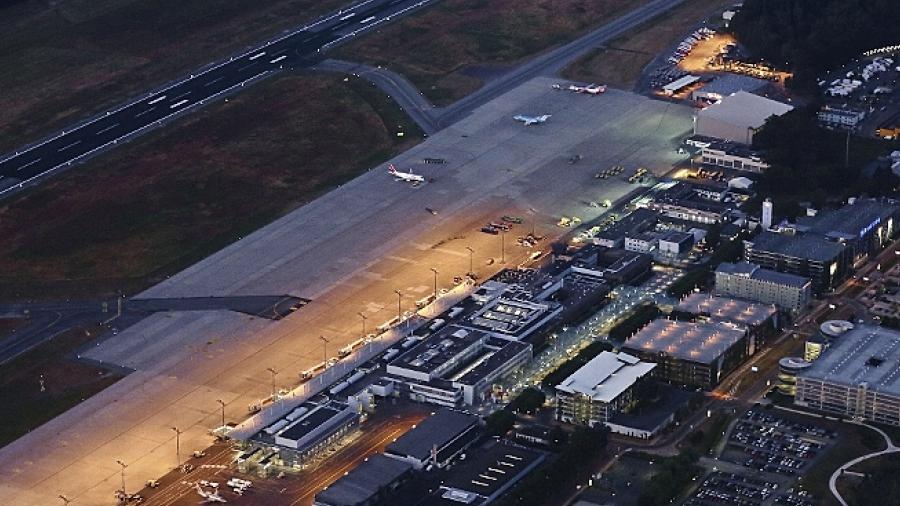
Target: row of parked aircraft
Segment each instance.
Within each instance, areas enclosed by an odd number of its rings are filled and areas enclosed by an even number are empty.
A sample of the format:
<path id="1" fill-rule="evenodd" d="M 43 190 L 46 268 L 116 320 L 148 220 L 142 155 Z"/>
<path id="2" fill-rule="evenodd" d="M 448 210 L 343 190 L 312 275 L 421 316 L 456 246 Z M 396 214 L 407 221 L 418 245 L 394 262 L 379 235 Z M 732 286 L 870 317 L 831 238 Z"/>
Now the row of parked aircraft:
<path id="1" fill-rule="evenodd" d="M 605 85 L 600 85 L 594 83 L 584 86 L 571 84 L 565 88 L 560 84 L 556 84 L 552 85 L 552 88 L 558 90 L 563 90 L 563 89 L 577 93 L 582 93 L 592 95 L 599 95 L 606 92 L 607 88 Z"/>

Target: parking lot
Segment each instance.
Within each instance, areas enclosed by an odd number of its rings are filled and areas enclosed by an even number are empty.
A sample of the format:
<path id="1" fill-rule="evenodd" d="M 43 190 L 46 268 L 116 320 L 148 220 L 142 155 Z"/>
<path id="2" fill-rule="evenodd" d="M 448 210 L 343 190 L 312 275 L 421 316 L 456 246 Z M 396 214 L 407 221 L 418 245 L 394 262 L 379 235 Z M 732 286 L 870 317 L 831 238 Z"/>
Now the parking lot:
<path id="1" fill-rule="evenodd" d="M 807 424 L 790 421 L 771 414 L 750 410 L 737 423 L 732 431 L 728 441 L 728 448 L 722 459 L 740 464 L 757 471 L 793 476 L 803 473 L 810 465 L 814 459 L 829 448 L 838 435 L 833 432 Z"/>
<path id="2" fill-rule="evenodd" d="M 760 478 L 750 477 L 741 474 L 720 472 L 714 472 L 705 478 L 699 488 L 685 504 L 687 506 L 699 506 L 723 504 L 744 505 L 760 505 L 773 496 L 779 487 L 778 483 Z"/>

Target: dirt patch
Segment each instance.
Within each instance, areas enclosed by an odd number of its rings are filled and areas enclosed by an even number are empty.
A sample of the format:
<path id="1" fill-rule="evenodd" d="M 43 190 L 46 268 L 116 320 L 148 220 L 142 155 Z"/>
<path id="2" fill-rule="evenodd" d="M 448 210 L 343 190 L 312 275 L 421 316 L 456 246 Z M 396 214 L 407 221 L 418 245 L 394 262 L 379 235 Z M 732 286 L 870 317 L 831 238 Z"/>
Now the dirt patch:
<path id="1" fill-rule="evenodd" d="M 686 0 L 683 4 L 674 9 L 651 20 L 608 43 L 606 47 L 593 50 L 564 70 L 563 75 L 570 79 L 587 82 L 601 82 L 617 88 L 630 90 L 634 88 L 644 69 L 658 54 L 670 48 L 680 40 L 699 22 L 711 14 L 715 10 L 735 3 L 730 0 Z"/>
<path id="2" fill-rule="evenodd" d="M 445 0 L 422 12 L 406 18 L 338 51 L 341 58 L 389 67 L 409 78 L 437 105 L 447 105 L 465 96 L 481 87 L 483 70 L 469 71 L 470 66 L 485 69 L 514 64 L 526 58 L 575 39 L 589 30 L 614 19 L 646 2 L 629 0 Z"/>
<path id="3" fill-rule="evenodd" d="M 70 360 L 67 355 L 94 337 L 88 330 L 78 328 L 65 332 L 46 343 L 0 367 L 0 396 L 6 406 L 15 408 L 0 410 L 0 446 L 4 446 L 122 378 L 118 374 Z"/>
<path id="4" fill-rule="evenodd" d="M 348 0 L 231 0 L 224 2 L 216 0 L 62 0 L 53 2 L 32 1 L 9 6 L 0 1 L 0 68 L 7 69 L 0 77 L 0 153 L 15 148 L 176 77 L 346 4 Z"/>
<path id="5" fill-rule="evenodd" d="M 123 147 L 0 204 L 0 264 L 6 266 L 0 276 L 0 297 L 95 296 L 117 292 L 132 293 L 202 258 L 412 144 L 422 137 L 396 106 L 366 83 L 329 76 L 293 76 L 258 85 L 244 94 L 184 119 L 174 128 L 152 134 L 134 145 Z M 398 139 L 398 130 L 408 135 Z"/>

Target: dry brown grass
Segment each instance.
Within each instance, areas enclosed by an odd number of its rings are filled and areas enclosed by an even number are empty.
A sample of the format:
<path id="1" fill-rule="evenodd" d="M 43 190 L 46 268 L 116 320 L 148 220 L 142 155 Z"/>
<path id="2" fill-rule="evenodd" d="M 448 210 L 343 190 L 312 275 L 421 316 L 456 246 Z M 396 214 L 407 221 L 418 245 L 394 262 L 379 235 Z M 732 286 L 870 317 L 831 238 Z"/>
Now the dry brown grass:
<path id="1" fill-rule="evenodd" d="M 99 0 L 61 0 L 52 2 L 32 0 L 0 9 L 0 91 L 0 152 L 15 148 L 96 112 L 104 110 L 126 99 L 249 45 L 345 4 L 347 0 Z"/>
<path id="2" fill-rule="evenodd" d="M 528 57 L 573 40 L 586 32 L 639 6 L 644 0 L 442 0 L 424 12 L 415 14 L 343 48 L 338 53 L 342 58 L 390 67 L 408 77 L 436 104 L 445 105 L 465 96 L 481 86 L 479 67 L 508 66 Z"/>
<path id="3" fill-rule="evenodd" d="M 570 79 L 587 82 L 601 82 L 617 88 L 630 89 L 634 88 L 644 69 L 659 53 L 670 48 L 675 44 L 700 21 L 717 9 L 733 4 L 733 0 L 687 0 L 682 5 L 609 42 L 605 48 L 595 49 L 564 70 L 563 75 Z"/>
<path id="4" fill-rule="evenodd" d="M 59 297 L 65 295 L 99 295 L 122 289 L 128 294 L 203 257 L 391 155 L 420 138 L 415 127 L 404 127 L 409 134 L 401 144 L 394 133 L 403 120 L 398 108 L 369 86 L 326 76 L 289 76 L 264 83 L 229 101 L 189 117 L 170 130 L 158 132 L 134 145 L 124 147 L 0 204 L 0 266 L 0 297 Z"/>

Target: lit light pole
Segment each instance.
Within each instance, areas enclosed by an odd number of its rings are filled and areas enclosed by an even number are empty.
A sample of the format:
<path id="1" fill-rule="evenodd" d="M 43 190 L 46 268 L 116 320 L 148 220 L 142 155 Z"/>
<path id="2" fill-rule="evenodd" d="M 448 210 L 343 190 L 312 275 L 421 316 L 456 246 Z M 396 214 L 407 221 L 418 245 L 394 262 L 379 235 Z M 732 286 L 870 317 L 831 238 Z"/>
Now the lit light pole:
<path id="1" fill-rule="evenodd" d="M 328 366 L 327 344 L 330 341 L 323 336 L 319 336 L 319 338 L 323 343 L 323 375 L 320 375 L 320 380 L 324 380 L 324 370 L 326 370 Z"/>
<path id="2" fill-rule="evenodd" d="M 398 296 L 398 325 L 402 319 L 402 292 L 399 290 L 394 290 L 394 291 Z"/>
<path id="3" fill-rule="evenodd" d="M 362 333 L 364 339 L 367 336 L 366 329 L 366 324 L 367 316 L 361 312 L 356 313 L 361 317 L 362 323 Z"/>
<path id="4" fill-rule="evenodd" d="M 177 466 L 179 467 L 181 466 L 180 459 L 180 436 L 183 432 L 178 429 L 178 428 L 174 426 L 170 428 L 176 433 L 176 452 Z"/>
<path id="5" fill-rule="evenodd" d="M 218 399 L 215 401 L 220 404 L 221 408 L 221 415 L 222 423 L 221 425 L 224 429 L 225 425 L 225 407 L 226 403 L 222 400 Z"/>
<path id="6" fill-rule="evenodd" d="M 474 275 L 473 262 L 474 249 L 468 246 L 465 246 L 466 250 L 468 250 L 469 254 L 469 273 L 470 275 Z"/>
<path id="7" fill-rule="evenodd" d="M 272 385 L 272 397 L 274 400 L 276 393 L 276 377 L 278 373 L 274 368 L 270 367 L 269 368 L 265 369 L 271 373 Z"/>
<path id="8" fill-rule="evenodd" d="M 500 264 L 505 263 L 505 232 L 504 230 L 500 230 L 501 248 L 501 257 Z"/>
<path id="9" fill-rule="evenodd" d="M 123 495 L 127 494 L 126 493 L 125 486 L 125 470 L 127 466 L 127 465 L 120 460 L 116 459 L 116 463 L 121 466 L 121 490 Z"/>
<path id="10" fill-rule="evenodd" d="M 438 270 L 434 268 L 430 268 L 434 275 L 434 297 L 435 301 L 437 299 L 438 291 Z"/>

